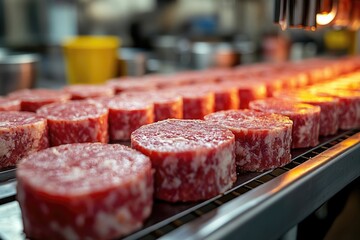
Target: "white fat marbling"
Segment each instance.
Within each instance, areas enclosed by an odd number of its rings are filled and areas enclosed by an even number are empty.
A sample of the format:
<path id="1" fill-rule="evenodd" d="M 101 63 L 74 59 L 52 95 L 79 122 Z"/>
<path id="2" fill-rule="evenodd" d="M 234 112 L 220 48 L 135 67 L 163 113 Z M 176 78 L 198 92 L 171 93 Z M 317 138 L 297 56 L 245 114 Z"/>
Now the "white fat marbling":
<path id="1" fill-rule="evenodd" d="M 75 220 L 77 225 L 81 227 L 82 226 L 83 226 L 85 222 L 85 218 L 84 215 L 80 214 L 78 216 L 77 215 Z"/>
<path id="2" fill-rule="evenodd" d="M 55 232 L 63 236 L 65 238 L 63 239 L 72 240 L 80 240 L 79 236 L 76 233 L 72 228 L 71 226 L 61 227 L 57 222 L 53 221 L 50 224 L 50 228 Z"/>
<path id="3" fill-rule="evenodd" d="M 0 158 L 9 158 L 13 151 L 14 151 L 15 145 L 15 141 L 11 139 L 9 140 L 1 139 L 0 137 Z"/>

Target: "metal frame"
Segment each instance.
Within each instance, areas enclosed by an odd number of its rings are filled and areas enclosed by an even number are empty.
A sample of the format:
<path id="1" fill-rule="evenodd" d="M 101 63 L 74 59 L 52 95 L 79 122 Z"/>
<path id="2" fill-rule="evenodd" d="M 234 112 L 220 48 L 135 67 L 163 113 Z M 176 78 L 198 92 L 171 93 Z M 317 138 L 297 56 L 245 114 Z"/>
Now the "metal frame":
<path id="1" fill-rule="evenodd" d="M 298 223 L 353 180 L 360 176 L 360 130 L 341 131 L 337 136 L 322 139 L 321 144 L 314 148 L 301 150 L 292 152 L 293 156 L 293 161 L 285 166 L 262 173 L 250 173 L 239 176 L 237 181 L 233 188 L 224 194 L 200 203 L 192 203 L 183 205 L 160 202 L 155 202 L 153 215 L 145 224 L 144 228 L 126 237 L 126 239 L 153 239 L 161 237 L 165 239 L 217 239 L 221 238 L 232 239 L 277 239 L 288 230 Z M 8 222 L 9 227 L 5 228 L 7 236 L 16 236 L 21 239 L 21 230 L 14 226 L 21 226 L 21 215 L 18 205 L 14 204 L 16 189 L 16 181 L 13 179 L 0 183 L 0 221 Z M 14 169 L 4 172 L 5 179 L 12 177 Z M 10 221 L 9 216 L 13 216 Z"/>
<path id="2" fill-rule="evenodd" d="M 180 239 L 184 240 L 193 239 L 218 239 L 222 238 L 231 239 L 237 239 L 240 237 L 243 239 L 276 239 L 292 227 L 298 223 L 353 180 L 360 176 L 360 132 L 345 140 L 326 151 L 276 178 L 237 198 L 228 203 L 173 231 L 160 239 Z"/>

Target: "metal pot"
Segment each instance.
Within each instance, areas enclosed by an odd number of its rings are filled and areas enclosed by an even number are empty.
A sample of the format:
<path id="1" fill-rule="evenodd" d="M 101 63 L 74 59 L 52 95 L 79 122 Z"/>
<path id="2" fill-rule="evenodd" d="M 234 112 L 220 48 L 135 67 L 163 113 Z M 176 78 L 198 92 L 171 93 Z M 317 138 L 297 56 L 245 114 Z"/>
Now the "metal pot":
<path id="1" fill-rule="evenodd" d="M 37 64 L 39 60 L 39 56 L 35 54 L 17 54 L 13 55 L 6 55 L 0 56 L 0 95 L 5 95 L 11 92 L 19 89 L 30 88 L 35 86 L 37 70 Z"/>
<path id="2" fill-rule="evenodd" d="M 192 68 L 197 70 L 211 68 L 214 64 L 214 43 L 208 42 L 195 42 L 192 44 L 191 53 L 191 58 Z"/>

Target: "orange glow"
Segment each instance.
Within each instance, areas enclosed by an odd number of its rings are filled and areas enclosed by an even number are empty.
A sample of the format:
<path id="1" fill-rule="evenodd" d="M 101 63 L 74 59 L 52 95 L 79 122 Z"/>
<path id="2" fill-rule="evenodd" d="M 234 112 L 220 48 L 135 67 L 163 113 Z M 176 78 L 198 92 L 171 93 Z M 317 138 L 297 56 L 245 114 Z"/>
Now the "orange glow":
<path id="1" fill-rule="evenodd" d="M 322 25 L 327 25 L 333 21 L 336 15 L 336 10 L 333 9 L 331 12 L 327 13 L 326 12 L 324 13 L 318 13 L 316 17 L 317 24 Z"/>
<path id="2" fill-rule="evenodd" d="M 280 191 L 286 186 L 298 179 L 302 176 L 306 174 L 306 173 L 314 168 L 315 167 L 311 166 L 304 164 L 302 168 L 295 168 L 283 175 L 279 177 L 281 181 L 280 181 L 279 185 L 278 185 L 271 190 L 271 193 L 276 193 Z"/>
<path id="3" fill-rule="evenodd" d="M 284 187 L 288 186 L 302 177 L 309 174 L 312 171 L 318 168 L 328 162 L 332 160 L 333 158 L 346 151 L 360 142 L 360 133 L 358 133 L 347 139 L 314 157 L 309 161 L 304 163 L 288 172 L 283 174 L 284 175 L 279 176 L 280 181 L 278 185 L 271 190 L 271 193 L 277 193 L 284 189 Z"/>
<path id="4" fill-rule="evenodd" d="M 282 31 L 285 31 L 287 28 L 287 22 L 285 20 L 281 20 L 280 22 L 279 20 L 279 24 L 280 26 Z"/>
<path id="5" fill-rule="evenodd" d="M 358 138 L 351 139 L 347 139 L 347 141 L 343 141 L 341 144 L 344 146 L 350 147 L 354 145 L 359 143 L 359 135 L 357 135 Z"/>

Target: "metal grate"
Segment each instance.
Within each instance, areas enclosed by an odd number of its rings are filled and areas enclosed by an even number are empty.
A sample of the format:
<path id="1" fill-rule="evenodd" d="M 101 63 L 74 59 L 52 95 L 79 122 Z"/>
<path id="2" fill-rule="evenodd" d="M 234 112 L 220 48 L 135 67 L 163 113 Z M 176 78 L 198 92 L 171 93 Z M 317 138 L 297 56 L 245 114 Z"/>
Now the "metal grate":
<path id="1" fill-rule="evenodd" d="M 171 207 L 170 211 L 159 211 L 158 215 L 163 217 L 149 219 L 143 229 L 128 236 L 126 239 L 156 239 L 163 236 L 184 225 L 214 210 L 228 202 L 278 177 L 332 147 L 359 132 L 360 130 L 352 130 L 340 133 L 336 136 L 321 139 L 321 144 L 315 148 L 309 149 L 304 149 L 292 151 L 293 159 L 290 163 L 282 167 L 267 172 L 254 174 L 250 173 L 245 176 L 239 176 L 238 180 L 232 189 L 224 194 L 207 201 L 199 203 L 192 203 L 188 205 L 176 205 L 156 202 L 158 203 L 154 210 L 161 210 L 163 206 L 167 207 Z M 15 200 L 15 193 L 16 180 L 6 180 L 11 174 L 12 169 L 8 169 L 6 172 L 5 182 L 0 183 L 0 207 L 5 204 Z"/>
<path id="2" fill-rule="evenodd" d="M 208 203 L 194 210 L 187 214 L 161 226 L 154 230 L 149 233 L 144 233 L 144 235 L 136 238 L 138 239 L 147 240 L 156 239 L 163 236 L 185 224 L 190 222 L 199 217 L 215 209 L 229 201 L 244 194 L 249 191 L 271 180 L 296 167 L 310 159 L 316 156 L 346 139 L 359 132 L 360 130 L 351 130 L 340 136 L 316 147 L 308 151 L 293 158 L 292 162 L 282 167 L 277 168 L 268 173 L 257 178 L 253 179 L 245 184 L 241 185 Z"/>
<path id="3" fill-rule="evenodd" d="M 8 203 L 16 200 L 16 195 L 10 195 L 12 196 L 7 196 L 3 198 L 0 198 L 0 205 Z"/>
<path id="4" fill-rule="evenodd" d="M 0 206 L 3 204 L 5 204 L 16 200 L 16 181 L 12 180 L 10 180 L 8 181 L 0 184 Z"/>
<path id="5" fill-rule="evenodd" d="M 14 167 L 6 167 L 8 168 L 1 169 L 0 172 L 0 183 L 2 183 L 15 178 L 15 174 L 16 168 Z"/>

